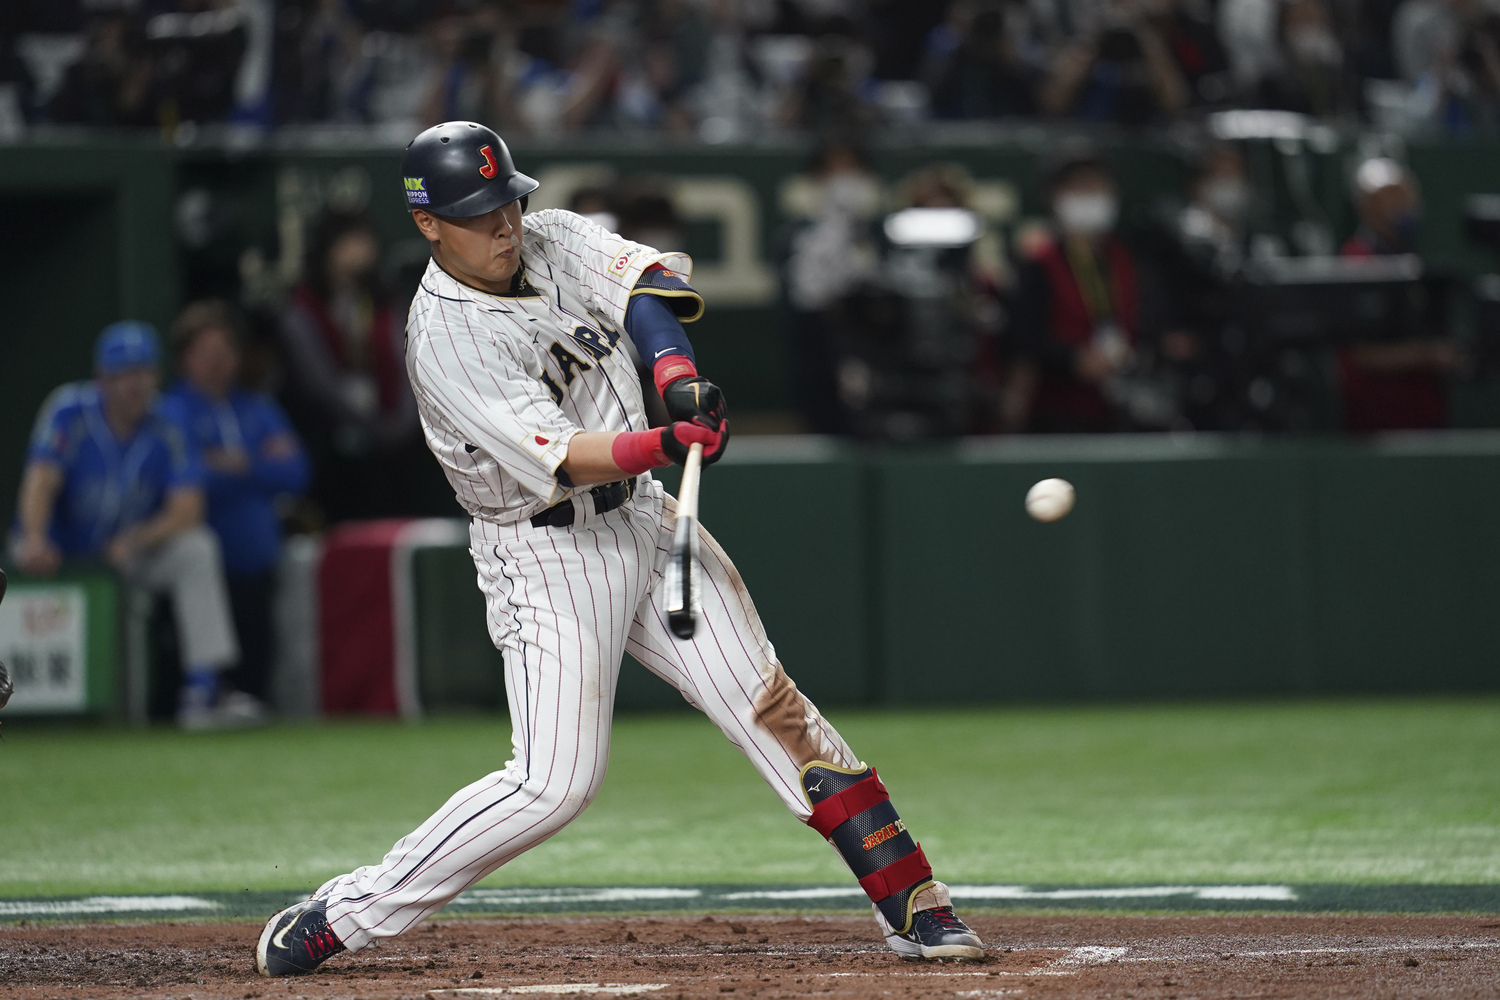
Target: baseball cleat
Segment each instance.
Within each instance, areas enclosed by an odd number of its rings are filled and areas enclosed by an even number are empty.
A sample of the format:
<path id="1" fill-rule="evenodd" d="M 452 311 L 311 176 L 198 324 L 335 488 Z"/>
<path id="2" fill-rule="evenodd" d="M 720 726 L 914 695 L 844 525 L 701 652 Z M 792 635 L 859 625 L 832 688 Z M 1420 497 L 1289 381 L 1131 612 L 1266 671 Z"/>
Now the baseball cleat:
<path id="1" fill-rule="evenodd" d="M 886 934 L 886 941 L 901 958 L 913 960 L 976 960 L 984 957 L 983 942 L 954 912 L 951 906 L 942 906 L 916 912 L 913 916 L 912 928 L 905 934 Z"/>
<path id="2" fill-rule="evenodd" d="M 256 952 L 256 967 L 260 975 L 268 977 L 290 976 L 311 973 L 326 959 L 346 949 L 333 932 L 326 917 L 326 903 L 319 899 L 309 899 L 279 912 L 269 920 L 259 939 Z"/>
<path id="3" fill-rule="evenodd" d="M 947 886 L 940 882 L 933 882 L 919 891 L 913 901 L 914 910 L 910 927 L 906 933 L 896 932 L 876 906 L 875 912 L 877 922 L 890 947 L 905 960 L 978 960 L 984 957 L 984 943 L 954 912 Z"/>

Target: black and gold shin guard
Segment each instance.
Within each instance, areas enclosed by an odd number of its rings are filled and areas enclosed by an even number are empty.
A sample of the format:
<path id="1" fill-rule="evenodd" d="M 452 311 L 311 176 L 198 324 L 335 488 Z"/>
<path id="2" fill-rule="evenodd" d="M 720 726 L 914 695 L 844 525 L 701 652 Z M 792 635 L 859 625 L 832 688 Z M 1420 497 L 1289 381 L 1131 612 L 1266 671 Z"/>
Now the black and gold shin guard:
<path id="1" fill-rule="evenodd" d="M 872 767 L 853 770 L 814 760 L 801 770 L 802 787 L 813 815 L 806 821 L 838 850 L 876 907 L 899 934 L 911 929 L 913 899 L 919 890 L 933 883 L 933 873 L 919 845 L 912 839 L 891 803 L 885 787 Z"/>

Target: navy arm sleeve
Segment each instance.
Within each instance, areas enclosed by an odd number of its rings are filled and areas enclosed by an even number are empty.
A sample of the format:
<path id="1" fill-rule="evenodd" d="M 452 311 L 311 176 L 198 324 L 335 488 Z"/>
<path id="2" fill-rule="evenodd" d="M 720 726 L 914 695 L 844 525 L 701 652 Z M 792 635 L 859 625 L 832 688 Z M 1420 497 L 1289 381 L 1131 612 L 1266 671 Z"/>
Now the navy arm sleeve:
<path id="1" fill-rule="evenodd" d="M 625 326 L 643 361 L 649 366 L 653 366 L 662 358 L 675 353 L 695 361 L 693 350 L 681 323 L 668 304 L 655 294 L 639 294 L 632 297 L 626 312 Z"/>

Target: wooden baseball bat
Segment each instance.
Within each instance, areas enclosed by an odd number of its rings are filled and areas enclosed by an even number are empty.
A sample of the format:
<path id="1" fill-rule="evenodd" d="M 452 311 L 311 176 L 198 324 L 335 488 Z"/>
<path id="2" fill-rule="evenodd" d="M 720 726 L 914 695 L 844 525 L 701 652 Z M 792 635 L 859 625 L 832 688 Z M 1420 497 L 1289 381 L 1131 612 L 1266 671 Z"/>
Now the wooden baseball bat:
<path id="1" fill-rule="evenodd" d="M 668 623 L 674 635 L 683 640 L 693 638 L 699 614 L 698 559 L 699 548 L 697 526 L 700 476 L 703 456 L 703 444 L 691 444 L 684 466 L 678 496 L 677 520 L 666 569 Z"/>

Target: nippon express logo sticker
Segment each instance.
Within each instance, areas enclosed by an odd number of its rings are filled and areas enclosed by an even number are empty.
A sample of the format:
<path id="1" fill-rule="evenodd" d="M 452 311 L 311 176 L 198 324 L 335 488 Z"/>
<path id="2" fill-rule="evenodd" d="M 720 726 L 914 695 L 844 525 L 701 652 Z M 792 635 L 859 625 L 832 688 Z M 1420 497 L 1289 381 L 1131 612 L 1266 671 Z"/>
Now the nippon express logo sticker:
<path id="1" fill-rule="evenodd" d="M 425 186 L 425 177 L 404 177 L 405 192 L 409 204 L 429 204 L 429 196 Z"/>

